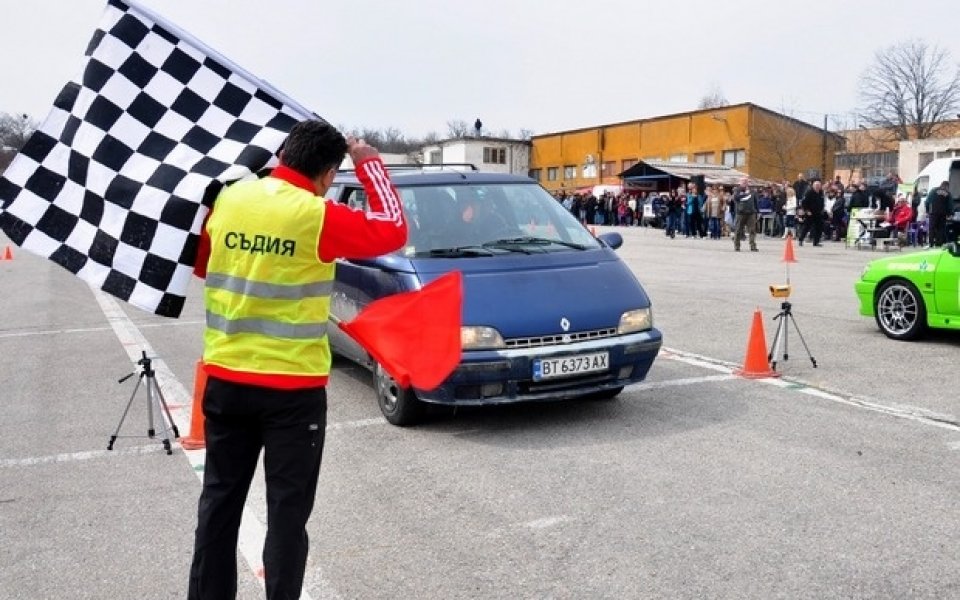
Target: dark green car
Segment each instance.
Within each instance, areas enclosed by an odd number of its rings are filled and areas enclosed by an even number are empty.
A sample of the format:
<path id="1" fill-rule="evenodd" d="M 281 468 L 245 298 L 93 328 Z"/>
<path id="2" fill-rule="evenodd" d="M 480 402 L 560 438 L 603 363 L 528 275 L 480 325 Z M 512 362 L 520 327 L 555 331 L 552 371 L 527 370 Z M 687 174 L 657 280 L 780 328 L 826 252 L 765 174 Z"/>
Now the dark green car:
<path id="1" fill-rule="evenodd" d="M 960 330 L 960 250 L 955 242 L 941 248 L 875 260 L 866 265 L 860 279 L 854 286 L 860 302 L 860 314 L 874 317 L 881 331 L 890 338 L 901 340 L 915 339 L 923 333 L 927 327 Z"/>

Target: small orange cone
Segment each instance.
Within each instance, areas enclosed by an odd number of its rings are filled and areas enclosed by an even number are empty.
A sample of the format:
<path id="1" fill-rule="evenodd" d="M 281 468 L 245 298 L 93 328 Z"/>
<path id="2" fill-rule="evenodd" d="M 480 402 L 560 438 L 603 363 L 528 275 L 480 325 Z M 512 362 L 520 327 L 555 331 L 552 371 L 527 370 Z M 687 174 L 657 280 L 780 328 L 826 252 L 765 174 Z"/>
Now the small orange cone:
<path id="1" fill-rule="evenodd" d="M 594 226 L 590 226 L 589 230 L 590 230 L 591 235 L 594 237 L 596 237 L 596 229 Z"/>
<path id="2" fill-rule="evenodd" d="M 733 371 L 735 375 L 747 378 L 755 379 L 781 376 L 770 368 L 763 324 L 762 313 L 759 308 L 755 311 L 743 367 L 744 368 Z"/>
<path id="3" fill-rule="evenodd" d="M 2 258 L 2 260 L 13 260 L 13 255 L 12 250 L 9 244 L 5 246 L 5 249 Z"/>
<path id="4" fill-rule="evenodd" d="M 196 364 L 193 400 L 192 404 L 190 433 L 188 437 L 181 439 L 181 446 L 188 450 L 195 450 L 205 448 L 205 436 L 204 429 L 205 421 L 203 413 L 203 397 L 207 378 L 206 373 L 203 368 L 203 364 L 202 360 L 198 360 Z"/>
<path id="5" fill-rule="evenodd" d="M 782 261 L 788 263 L 793 263 L 797 262 L 794 255 L 793 238 L 792 234 L 788 234 L 785 241 L 785 246 L 784 253 Z"/>

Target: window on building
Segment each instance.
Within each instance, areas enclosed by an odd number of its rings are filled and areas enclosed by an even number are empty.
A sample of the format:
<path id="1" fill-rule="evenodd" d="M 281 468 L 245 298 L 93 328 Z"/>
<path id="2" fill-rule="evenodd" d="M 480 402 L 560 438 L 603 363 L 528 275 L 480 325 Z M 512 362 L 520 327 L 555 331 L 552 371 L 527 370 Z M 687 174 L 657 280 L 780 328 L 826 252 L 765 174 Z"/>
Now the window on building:
<path id="1" fill-rule="evenodd" d="M 931 152 L 926 152 L 918 154 L 918 171 L 922 170 L 931 163 L 934 159 L 934 154 Z"/>
<path id="2" fill-rule="evenodd" d="M 442 160 L 442 150 L 433 150 L 428 153 L 427 164 L 441 164 Z"/>
<path id="3" fill-rule="evenodd" d="M 687 156 L 684 152 L 684 154 L 675 154 L 670 156 L 669 158 L 669 162 L 687 162 Z"/>
<path id="4" fill-rule="evenodd" d="M 547 181 L 556 181 L 558 178 L 558 167 L 547 167 Z"/>
<path id="5" fill-rule="evenodd" d="M 725 150 L 722 154 L 722 165 L 730 167 L 742 167 L 745 163 L 745 149 L 736 149 L 734 150 Z"/>
<path id="6" fill-rule="evenodd" d="M 569 180 L 576 179 L 576 165 L 566 165 L 564 167 L 563 176 L 565 180 Z"/>
<path id="7" fill-rule="evenodd" d="M 936 158 L 940 159 L 941 158 L 948 158 L 953 156 L 954 154 L 952 150 L 948 150 L 944 151 L 938 151 L 936 154 Z"/>
<path id="8" fill-rule="evenodd" d="M 646 162 L 658 161 L 662 161 L 662 158 L 658 156 L 653 156 L 649 157 L 645 157 L 643 160 Z"/>
<path id="9" fill-rule="evenodd" d="M 530 169 L 528 173 L 529 177 L 539 182 L 541 179 L 541 171 L 540 167 L 535 169 Z"/>
<path id="10" fill-rule="evenodd" d="M 640 162 L 636 159 L 624 159 L 621 164 L 623 172 Z"/>
<path id="11" fill-rule="evenodd" d="M 693 163 L 702 164 L 715 164 L 715 152 L 703 152 L 701 153 L 696 153 L 693 155 L 694 159 Z"/>
<path id="12" fill-rule="evenodd" d="M 487 164 L 506 164 L 506 148 L 484 147 L 483 150 L 483 162 Z"/>
<path id="13" fill-rule="evenodd" d="M 616 161 L 605 161 L 601 163 L 601 176 L 606 177 L 610 177 L 615 175 Z"/>

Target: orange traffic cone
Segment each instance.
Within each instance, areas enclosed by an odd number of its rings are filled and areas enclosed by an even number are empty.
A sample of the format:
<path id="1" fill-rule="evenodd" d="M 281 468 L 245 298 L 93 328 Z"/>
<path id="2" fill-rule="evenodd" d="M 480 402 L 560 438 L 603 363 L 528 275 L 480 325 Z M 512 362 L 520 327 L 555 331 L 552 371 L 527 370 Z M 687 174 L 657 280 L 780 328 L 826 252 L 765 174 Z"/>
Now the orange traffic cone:
<path id="1" fill-rule="evenodd" d="M 198 360 L 196 364 L 193 400 L 192 404 L 190 433 L 188 437 L 181 439 L 181 446 L 188 450 L 204 449 L 205 445 L 205 437 L 204 428 L 205 422 L 203 412 L 203 397 L 207 378 L 206 373 L 203 368 L 203 364 L 202 360 Z"/>
<path id="2" fill-rule="evenodd" d="M 797 262 L 794 255 L 793 238 L 792 234 L 788 234 L 785 241 L 785 246 L 784 253 L 782 261 L 788 263 L 792 263 Z"/>
<path id="3" fill-rule="evenodd" d="M 761 311 L 758 307 L 754 314 L 748 345 L 742 369 L 735 370 L 734 374 L 743 377 L 753 379 L 771 377 L 778 377 L 780 374 L 770 368 Z"/>
<path id="4" fill-rule="evenodd" d="M 9 244 L 6 246 L 1 260 L 13 260 L 13 255 L 12 250 Z"/>

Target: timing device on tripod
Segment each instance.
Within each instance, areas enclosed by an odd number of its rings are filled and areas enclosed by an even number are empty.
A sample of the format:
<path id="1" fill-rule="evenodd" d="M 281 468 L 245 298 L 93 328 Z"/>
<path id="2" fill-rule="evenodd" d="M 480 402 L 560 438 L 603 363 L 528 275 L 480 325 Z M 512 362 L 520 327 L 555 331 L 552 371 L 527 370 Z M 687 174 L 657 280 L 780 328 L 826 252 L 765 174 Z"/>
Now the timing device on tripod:
<path id="1" fill-rule="evenodd" d="M 782 354 L 784 362 L 789 359 L 788 343 L 788 321 L 792 323 L 814 368 L 818 367 L 816 360 L 812 355 L 804 339 L 801 331 L 792 312 L 792 305 L 788 299 L 793 288 L 789 284 L 783 285 L 769 285 L 771 297 L 782 299 L 780 312 L 772 318 L 779 323 L 771 345 L 771 351 L 767 357 L 772 369 L 776 371 L 777 361 L 776 356 L 782 347 Z"/>
<path id="2" fill-rule="evenodd" d="M 112 450 L 121 428 L 142 383 L 146 389 L 146 395 L 148 424 L 147 437 L 152 438 L 158 437 L 155 421 L 159 427 L 160 438 L 167 455 L 172 454 L 170 437 L 179 438 L 179 431 L 173 419 L 167 403 L 157 382 L 152 364 L 152 359 L 147 356 L 146 352 L 142 350 L 142 358 L 135 363 L 141 367 L 136 384 L 124 411 L 116 428 L 108 443 L 107 449 Z M 134 371 L 118 380 L 121 384 L 138 373 Z"/>

